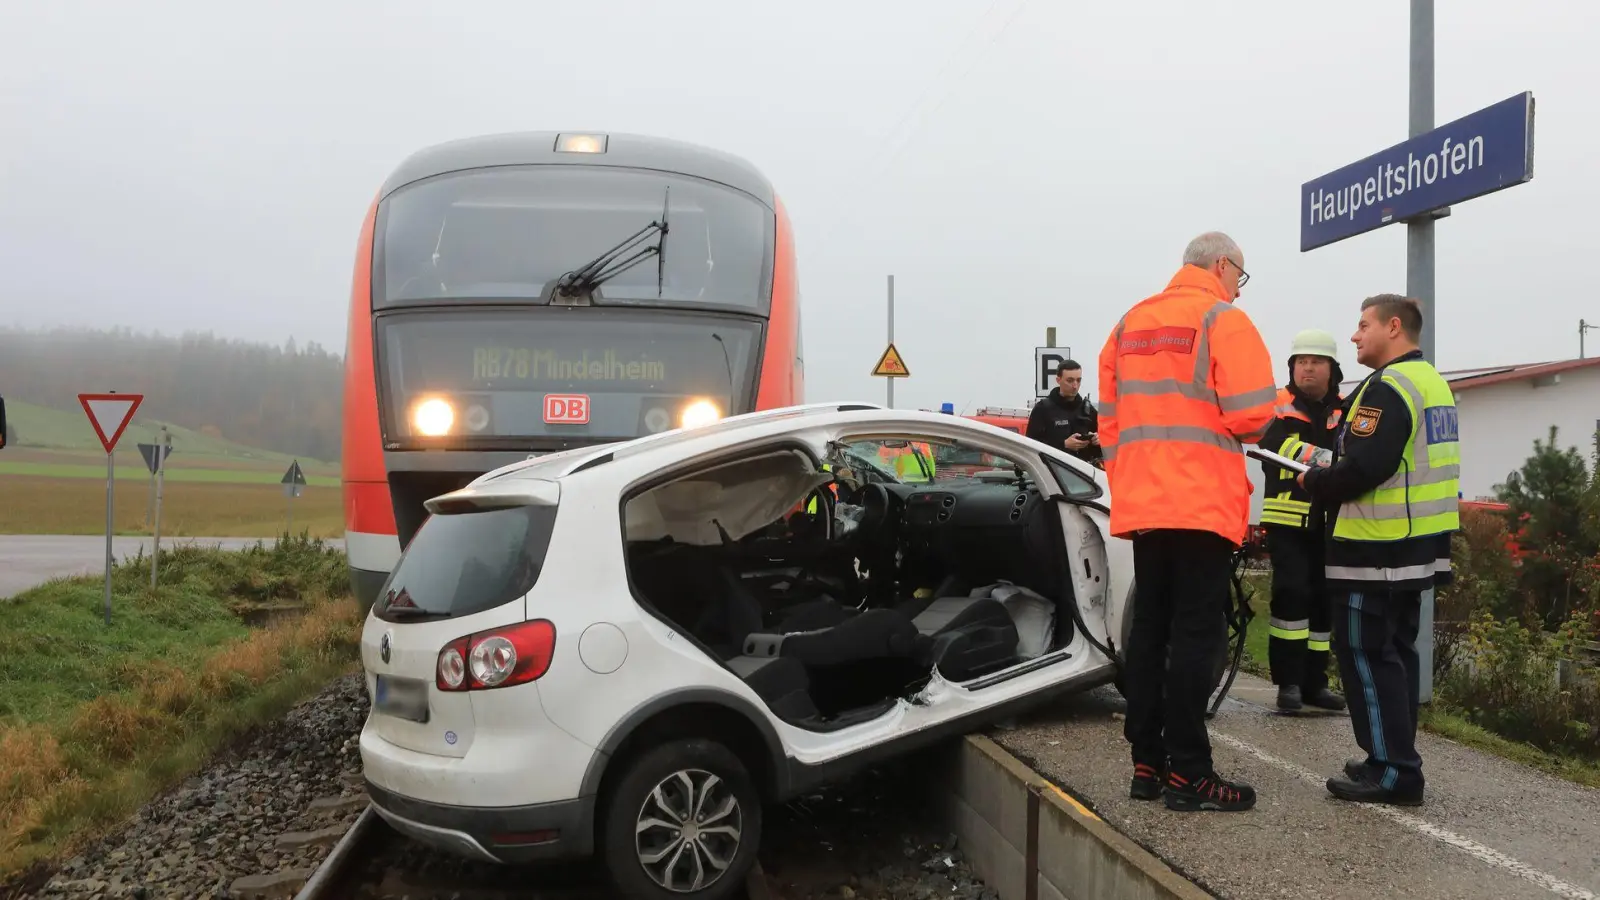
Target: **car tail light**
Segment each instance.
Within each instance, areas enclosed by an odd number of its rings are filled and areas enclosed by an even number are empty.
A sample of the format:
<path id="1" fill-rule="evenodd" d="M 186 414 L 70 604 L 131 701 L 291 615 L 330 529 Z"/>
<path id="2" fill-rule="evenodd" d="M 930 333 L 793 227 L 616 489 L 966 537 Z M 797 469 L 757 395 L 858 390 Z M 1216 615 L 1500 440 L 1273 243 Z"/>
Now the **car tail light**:
<path id="1" fill-rule="evenodd" d="M 440 691 L 453 692 L 490 689 L 528 683 L 541 677 L 550 667 L 556 637 L 555 626 L 547 620 L 536 620 L 463 636 L 451 641 L 440 651 L 437 666 L 436 685 Z"/>

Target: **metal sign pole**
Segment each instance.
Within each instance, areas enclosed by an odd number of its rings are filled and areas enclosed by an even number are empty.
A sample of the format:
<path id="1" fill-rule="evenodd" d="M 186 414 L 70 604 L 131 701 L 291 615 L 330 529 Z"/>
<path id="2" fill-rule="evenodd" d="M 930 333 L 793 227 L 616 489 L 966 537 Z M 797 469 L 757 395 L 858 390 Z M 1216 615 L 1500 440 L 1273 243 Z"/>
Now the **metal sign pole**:
<path id="1" fill-rule="evenodd" d="M 105 573 L 103 603 L 104 622 L 108 627 L 111 623 L 114 510 L 114 452 L 108 451 L 106 455 L 107 463 L 106 496 L 106 531 L 105 554 Z"/>
<path id="2" fill-rule="evenodd" d="M 1434 125 L 1434 0 L 1410 0 L 1409 137 L 1415 137 L 1431 131 Z M 1435 217 L 1426 213 L 1407 222 L 1407 293 L 1420 303 L 1425 316 L 1419 344 L 1424 357 L 1430 364 L 1438 365 L 1435 355 L 1436 316 L 1435 287 Z M 1433 677 L 1435 594 L 1431 588 L 1422 592 L 1417 645 L 1419 660 L 1419 702 L 1425 704 L 1432 701 Z"/>
<path id="3" fill-rule="evenodd" d="M 888 342 L 891 346 L 894 341 L 894 274 L 889 274 L 887 280 L 887 332 Z M 886 377 L 887 408 L 894 409 L 894 384 L 896 379 L 892 377 Z"/>
<path id="4" fill-rule="evenodd" d="M 170 450 L 171 436 L 166 427 L 163 425 L 161 438 L 157 443 L 157 466 L 153 526 L 153 542 L 151 566 L 151 589 L 155 590 L 157 586 L 157 573 L 160 544 L 160 531 L 165 462 L 166 456 Z"/>

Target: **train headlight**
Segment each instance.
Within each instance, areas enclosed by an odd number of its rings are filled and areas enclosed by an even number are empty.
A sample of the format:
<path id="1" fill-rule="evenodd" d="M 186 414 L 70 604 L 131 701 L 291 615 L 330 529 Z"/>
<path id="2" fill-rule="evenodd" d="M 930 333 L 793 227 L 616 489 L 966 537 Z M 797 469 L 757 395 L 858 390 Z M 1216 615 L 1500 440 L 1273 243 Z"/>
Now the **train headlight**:
<path id="1" fill-rule="evenodd" d="M 601 154 L 606 152 L 607 136 L 598 134 L 576 134 L 564 133 L 558 135 L 555 147 L 556 152 Z"/>
<path id="2" fill-rule="evenodd" d="M 483 405 L 475 404 L 467 408 L 464 419 L 466 427 L 474 433 L 481 432 L 489 425 L 490 418 L 488 410 Z"/>
<path id="3" fill-rule="evenodd" d="M 680 417 L 681 428 L 693 428 L 711 424 L 722 417 L 722 413 L 711 401 L 702 399 L 693 401 L 685 407 Z"/>
<path id="4" fill-rule="evenodd" d="M 435 397 L 420 402 L 412 410 L 412 424 L 417 433 L 431 437 L 443 436 L 449 433 L 454 423 L 455 413 L 453 406 L 446 400 Z"/>

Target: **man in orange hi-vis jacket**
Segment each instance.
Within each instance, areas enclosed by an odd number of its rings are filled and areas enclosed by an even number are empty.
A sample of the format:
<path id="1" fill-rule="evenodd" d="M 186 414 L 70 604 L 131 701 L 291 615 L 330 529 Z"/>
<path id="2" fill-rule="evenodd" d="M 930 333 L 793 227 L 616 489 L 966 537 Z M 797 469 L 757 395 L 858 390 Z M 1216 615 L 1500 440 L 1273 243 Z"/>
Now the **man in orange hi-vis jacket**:
<path id="1" fill-rule="evenodd" d="M 1136 799 L 1164 798 L 1168 809 L 1240 811 L 1254 806 L 1254 788 L 1224 779 L 1215 771 L 1203 712 L 1215 684 L 1216 662 L 1224 654 L 1232 552 L 1247 537 L 1250 487 L 1242 444 L 1257 442 L 1274 419 L 1277 385 L 1268 350 L 1250 318 L 1233 304 L 1247 278 L 1241 248 L 1225 234 L 1211 231 L 1194 239 L 1185 250 L 1182 267 L 1161 292 L 1133 306 L 1117 324 L 1099 356 L 1099 435 L 1112 496 L 1111 531 L 1133 542 L 1136 595 L 1123 679 L 1127 708 L 1124 731 L 1131 748 L 1135 772 L 1129 794 Z"/>

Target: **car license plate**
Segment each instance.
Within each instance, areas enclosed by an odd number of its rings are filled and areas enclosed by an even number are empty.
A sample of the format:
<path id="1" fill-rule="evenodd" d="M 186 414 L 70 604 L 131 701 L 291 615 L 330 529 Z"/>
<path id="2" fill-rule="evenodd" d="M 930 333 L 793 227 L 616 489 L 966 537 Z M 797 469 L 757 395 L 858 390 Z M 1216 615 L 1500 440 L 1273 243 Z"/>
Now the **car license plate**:
<path id="1" fill-rule="evenodd" d="M 407 678 L 397 678 L 380 674 L 376 676 L 374 705 L 383 714 L 425 724 L 429 718 L 429 710 L 426 681 Z"/>
<path id="2" fill-rule="evenodd" d="M 544 421 L 549 424 L 588 424 L 590 416 L 590 399 L 588 395 L 570 394 L 546 394 L 543 401 Z"/>

